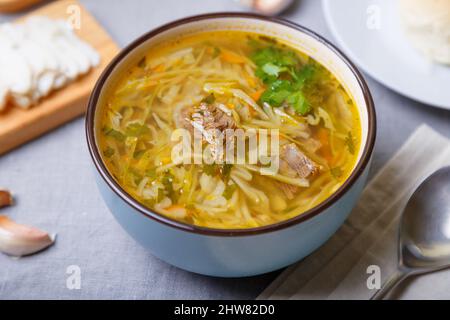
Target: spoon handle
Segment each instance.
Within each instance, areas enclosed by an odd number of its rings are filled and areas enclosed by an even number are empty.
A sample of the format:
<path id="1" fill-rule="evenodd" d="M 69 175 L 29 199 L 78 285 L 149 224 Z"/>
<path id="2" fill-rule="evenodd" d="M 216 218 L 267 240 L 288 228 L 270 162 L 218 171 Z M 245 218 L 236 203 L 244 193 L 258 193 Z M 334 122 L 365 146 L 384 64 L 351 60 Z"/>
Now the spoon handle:
<path id="1" fill-rule="evenodd" d="M 393 274 L 392 274 L 382 286 L 381 288 L 377 290 L 373 296 L 372 295 L 371 300 L 381 300 L 393 289 L 402 281 L 407 278 L 410 274 L 408 271 L 402 270 L 398 270 Z"/>

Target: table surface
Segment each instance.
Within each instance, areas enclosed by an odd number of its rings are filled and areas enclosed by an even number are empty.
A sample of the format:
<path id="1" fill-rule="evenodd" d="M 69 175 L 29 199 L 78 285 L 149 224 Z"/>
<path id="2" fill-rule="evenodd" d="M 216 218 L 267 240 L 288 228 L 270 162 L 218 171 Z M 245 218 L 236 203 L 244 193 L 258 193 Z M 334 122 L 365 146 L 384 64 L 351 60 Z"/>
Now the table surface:
<path id="1" fill-rule="evenodd" d="M 256 277 L 240 279 L 224 279 L 200 276 L 180 270 L 165 263 L 152 256 L 127 236 L 109 213 L 98 193 L 93 179 L 91 162 L 85 144 L 83 119 L 79 118 L 20 148 L 0 157 L 0 185 L 10 188 L 16 195 L 17 205 L 2 211 L 17 221 L 37 226 L 58 234 L 56 245 L 39 255 L 18 259 L 12 259 L 0 254 L 0 298 L 38 298 L 59 299 L 63 298 L 136 299 L 160 298 L 215 299 L 253 299 L 277 276 L 278 272 Z M 127 0 L 80 0 L 122 47 L 143 33 L 164 23 L 193 14 L 222 11 L 242 11 L 233 0 Z M 413 130 L 422 123 L 426 123 L 444 135 L 450 137 L 450 112 L 429 107 L 398 95 L 366 76 L 375 101 L 378 119 L 378 130 L 376 147 L 371 174 L 377 171 L 401 145 Z M 298 2 L 282 16 L 307 27 L 334 41 L 325 23 L 320 0 L 304 0 Z M 71 275 L 67 268 L 72 265 L 78 266 L 81 273 L 81 290 L 70 290 L 67 282 Z M 0 16 L 0 22 L 11 20 L 15 16 Z"/>

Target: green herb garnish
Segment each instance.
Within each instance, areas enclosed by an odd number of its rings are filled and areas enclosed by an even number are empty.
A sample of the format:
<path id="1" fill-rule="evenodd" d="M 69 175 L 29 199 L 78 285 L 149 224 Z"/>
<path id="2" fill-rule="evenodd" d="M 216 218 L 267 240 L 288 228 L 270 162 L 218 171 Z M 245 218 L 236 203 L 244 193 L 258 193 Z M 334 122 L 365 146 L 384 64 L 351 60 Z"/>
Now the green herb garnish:
<path id="1" fill-rule="evenodd" d="M 144 177 L 140 174 L 141 173 L 132 167 L 131 166 L 128 170 L 129 173 L 133 175 L 134 179 L 134 182 L 137 184 L 141 183 L 140 182 L 143 178 Z"/>
<path id="2" fill-rule="evenodd" d="M 158 189 L 158 192 L 156 202 L 158 203 L 162 201 L 164 199 L 165 195 L 163 190 L 162 189 Z"/>
<path id="3" fill-rule="evenodd" d="M 142 135 L 146 134 L 150 132 L 150 129 L 145 125 L 136 122 L 129 124 L 126 128 L 126 135 L 134 137 L 138 137 Z"/>
<path id="4" fill-rule="evenodd" d="M 302 90 L 314 77 L 316 70 L 315 66 L 312 64 L 303 65 L 295 53 L 296 52 L 280 49 L 273 47 L 267 47 L 257 51 L 252 57 L 253 62 L 257 65 L 256 75 L 268 86 L 266 90 L 261 96 L 260 101 L 265 102 L 274 107 L 279 107 L 284 104 L 292 106 L 297 113 L 303 115 L 307 114 L 311 109 L 311 104 L 305 96 Z"/>
<path id="5" fill-rule="evenodd" d="M 143 58 L 139 60 L 138 65 L 139 68 L 145 68 L 146 66 L 146 57 L 144 56 Z"/>
<path id="6" fill-rule="evenodd" d="M 274 47 L 267 47 L 257 51 L 252 57 L 251 57 L 255 64 L 260 67 L 268 63 L 272 63 L 280 67 L 294 67 L 298 65 L 299 61 L 295 53 L 292 51 L 278 49 Z"/>
<path id="7" fill-rule="evenodd" d="M 207 175 L 211 176 L 215 176 L 218 172 L 219 168 L 216 164 L 206 164 L 204 165 L 203 166 L 203 172 Z"/>
<path id="8" fill-rule="evenodd" d="M 221 53 L 221 52 L 220 48 L 216 47 L 214 47 L 214 50 L 212 55 L 214 59 L 215 58 L 218 57 Z"/>
<path id="9" fill-rule="evenodd" d="M 343 173 L 342 169 L 339 167 L 334 167 L 336 168 L 332 168 L 331 167 L 330 172 L 335 179 L 340 179 L 338 178 L 342 177 Z"/>
<path id="10" fill-rule="evenodd" d="M 311 110 L 311 107 L 309 103 L 301 91 L 297 91 L 289 96 L 286 100 L 286 102 L 292 106 L 296 112 L 303 115 L 307 113 Z"/>
<path id="11" fill-rule="evenodd" d="M 105 135 L 113 138 L 120 142 L 124 142 L 126 138 L 126 136 L 122 133 L 121 132 L 111 128 L 104 128 L 103 131 Z"/>
<path id="12" fill-rule="evenodd" d="M 135 159 L 139 159 L 145 154 L 146 150 L 144 149 L 140 150 L 138 150 L 133 153 L 133 158 Z"/>
<path id="13" fill-rule="evenodd" d="M 153 180 L 157 178 L 157 175 L 156 168 L 150 168 L 152 169 L 148 169 L 145 174 L 148 177 Z"/>
<path id="14" fill-rule="evenodd" d="M 201 100 L 202 103 L 212 104 L 214 103 L 216 99 L 214 95 L 215 94 L 210 93 L 212 94 L 210 94 Z"/>
<path id="15" fill-rule="evenodd" d="M 230 200 L 234 192 L 237 188 L 236 184 L 231 184 L 226 187 L 223 193 L 223 197 L 228 200 Z"/>
<path id="16" fill-rule="evenodd" d="M 348 152 L 353 155 L 354 153 L 355 155 L 355 140 L 351 132 L 352 131 L 349 131 L 346 138 L 345 139 L 345 143 L 347 147 Z"/>
<path id="17" fill-rule="evenodd" d="M 173 183 L 174 177 L 170 172 L 166 172 L 163 177 L 162 176 L 161 182 L 164 186 L 166 192 L 169 197 L 174 203 L 177 202 L 178 196 L 173 187 Z"/>
<path id="18" fill-rule="evenodd" d="M 114 155 L 115 151 L 114 149 L 108 146 L 103 152 L 104 156 L 108 158 L 112 157 Z"/>
<path id="19" fill-rule="evenodd" d="M 227 181 L 229 179 L 233 165 L 231 164 L 225 163 L 220 169 L 222 177 Z"/>
<path id="20" fill-rule="evenodd" d="M 278 66 L 270 62 L 264 64 L 261 68 L 263 72 L 270 76 L 273 76 L 278 77 L 281 72 L 287 71 L 287 68 Z"/>

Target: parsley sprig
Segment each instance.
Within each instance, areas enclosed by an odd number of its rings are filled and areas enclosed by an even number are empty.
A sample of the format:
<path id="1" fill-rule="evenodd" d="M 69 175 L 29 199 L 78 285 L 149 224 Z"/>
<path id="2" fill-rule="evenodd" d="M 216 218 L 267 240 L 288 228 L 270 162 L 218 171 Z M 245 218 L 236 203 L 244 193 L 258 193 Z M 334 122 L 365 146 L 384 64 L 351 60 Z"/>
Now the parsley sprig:
<path id="1" fill-rule="evenodd" d="M 302 65 L 295 52 L 270 46 L 258 49 L 251 57 L 257 68 L 255 75 L 259 78 L 267 85 L 266 91 L 261 95 L 260 102 L 265 102 L 274 107 L 279 107 L 284 104 L 292 106 L 297 113 L 304 115 L 311 111 L 311 106 L 303 91 L 305 85 L 313 79 L 315 74 L 315 66 L 311 64 Z"/>

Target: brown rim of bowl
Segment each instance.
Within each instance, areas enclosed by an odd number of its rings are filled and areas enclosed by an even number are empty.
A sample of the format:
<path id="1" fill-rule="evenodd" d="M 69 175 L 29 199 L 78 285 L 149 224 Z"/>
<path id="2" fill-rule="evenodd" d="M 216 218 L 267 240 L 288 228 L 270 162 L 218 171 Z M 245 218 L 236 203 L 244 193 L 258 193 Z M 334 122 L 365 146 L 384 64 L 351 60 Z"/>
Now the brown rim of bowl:
<path id="1" fill-rule="evenodd" d="M 370 160 L 374 146 L 376 134 L 376 115 L 373 100 L 368 87 L 362 75 L 351 61 L 338 49 L 327 40 L 316 33 L 302 26 L 284 19 L 262 16 L 257 14 L 247 13 L 220 12 L 193 16 L 174 21 L 157 28 L 141 36 L 126 47 L 113 59 L 103 72 L 97 82 L 89 99 L 86 117 L 86 132 L 88 147 L 96 168 L 107 185 L 123 200 L 129 205 L 143 215 L 158 222 L 184 231 L 213 236 L 241 236 L 256 235 L 271 232 L 289 227 L 307 220 L 319 214 L 332 205 L 346 193 L 363 172 Z M 97 104 L 103 85 L 118 63 L 137 47 L 149 39 L 167 30 L 187 23 L 216 18 L 245 18 L 261 20 L 272 22 L 286 26 L 308 35 L 323 44 L 343 61 L 355 76 L 363 93 L 367 107 L 368 117 L 368 132 L 367 141 L 361 157 L 351 174 L 339 189 L 323 202 L 307 211 L 295 217 L 269 225 L 254 228 L 236 229 L 223 229 L 203 227 L 184 223 L 169 218 L 149 209 L 130 196 L 113 178 L 105 166 L 99 153 L 95 138 L 94 125 L 94 119 Z"/>

